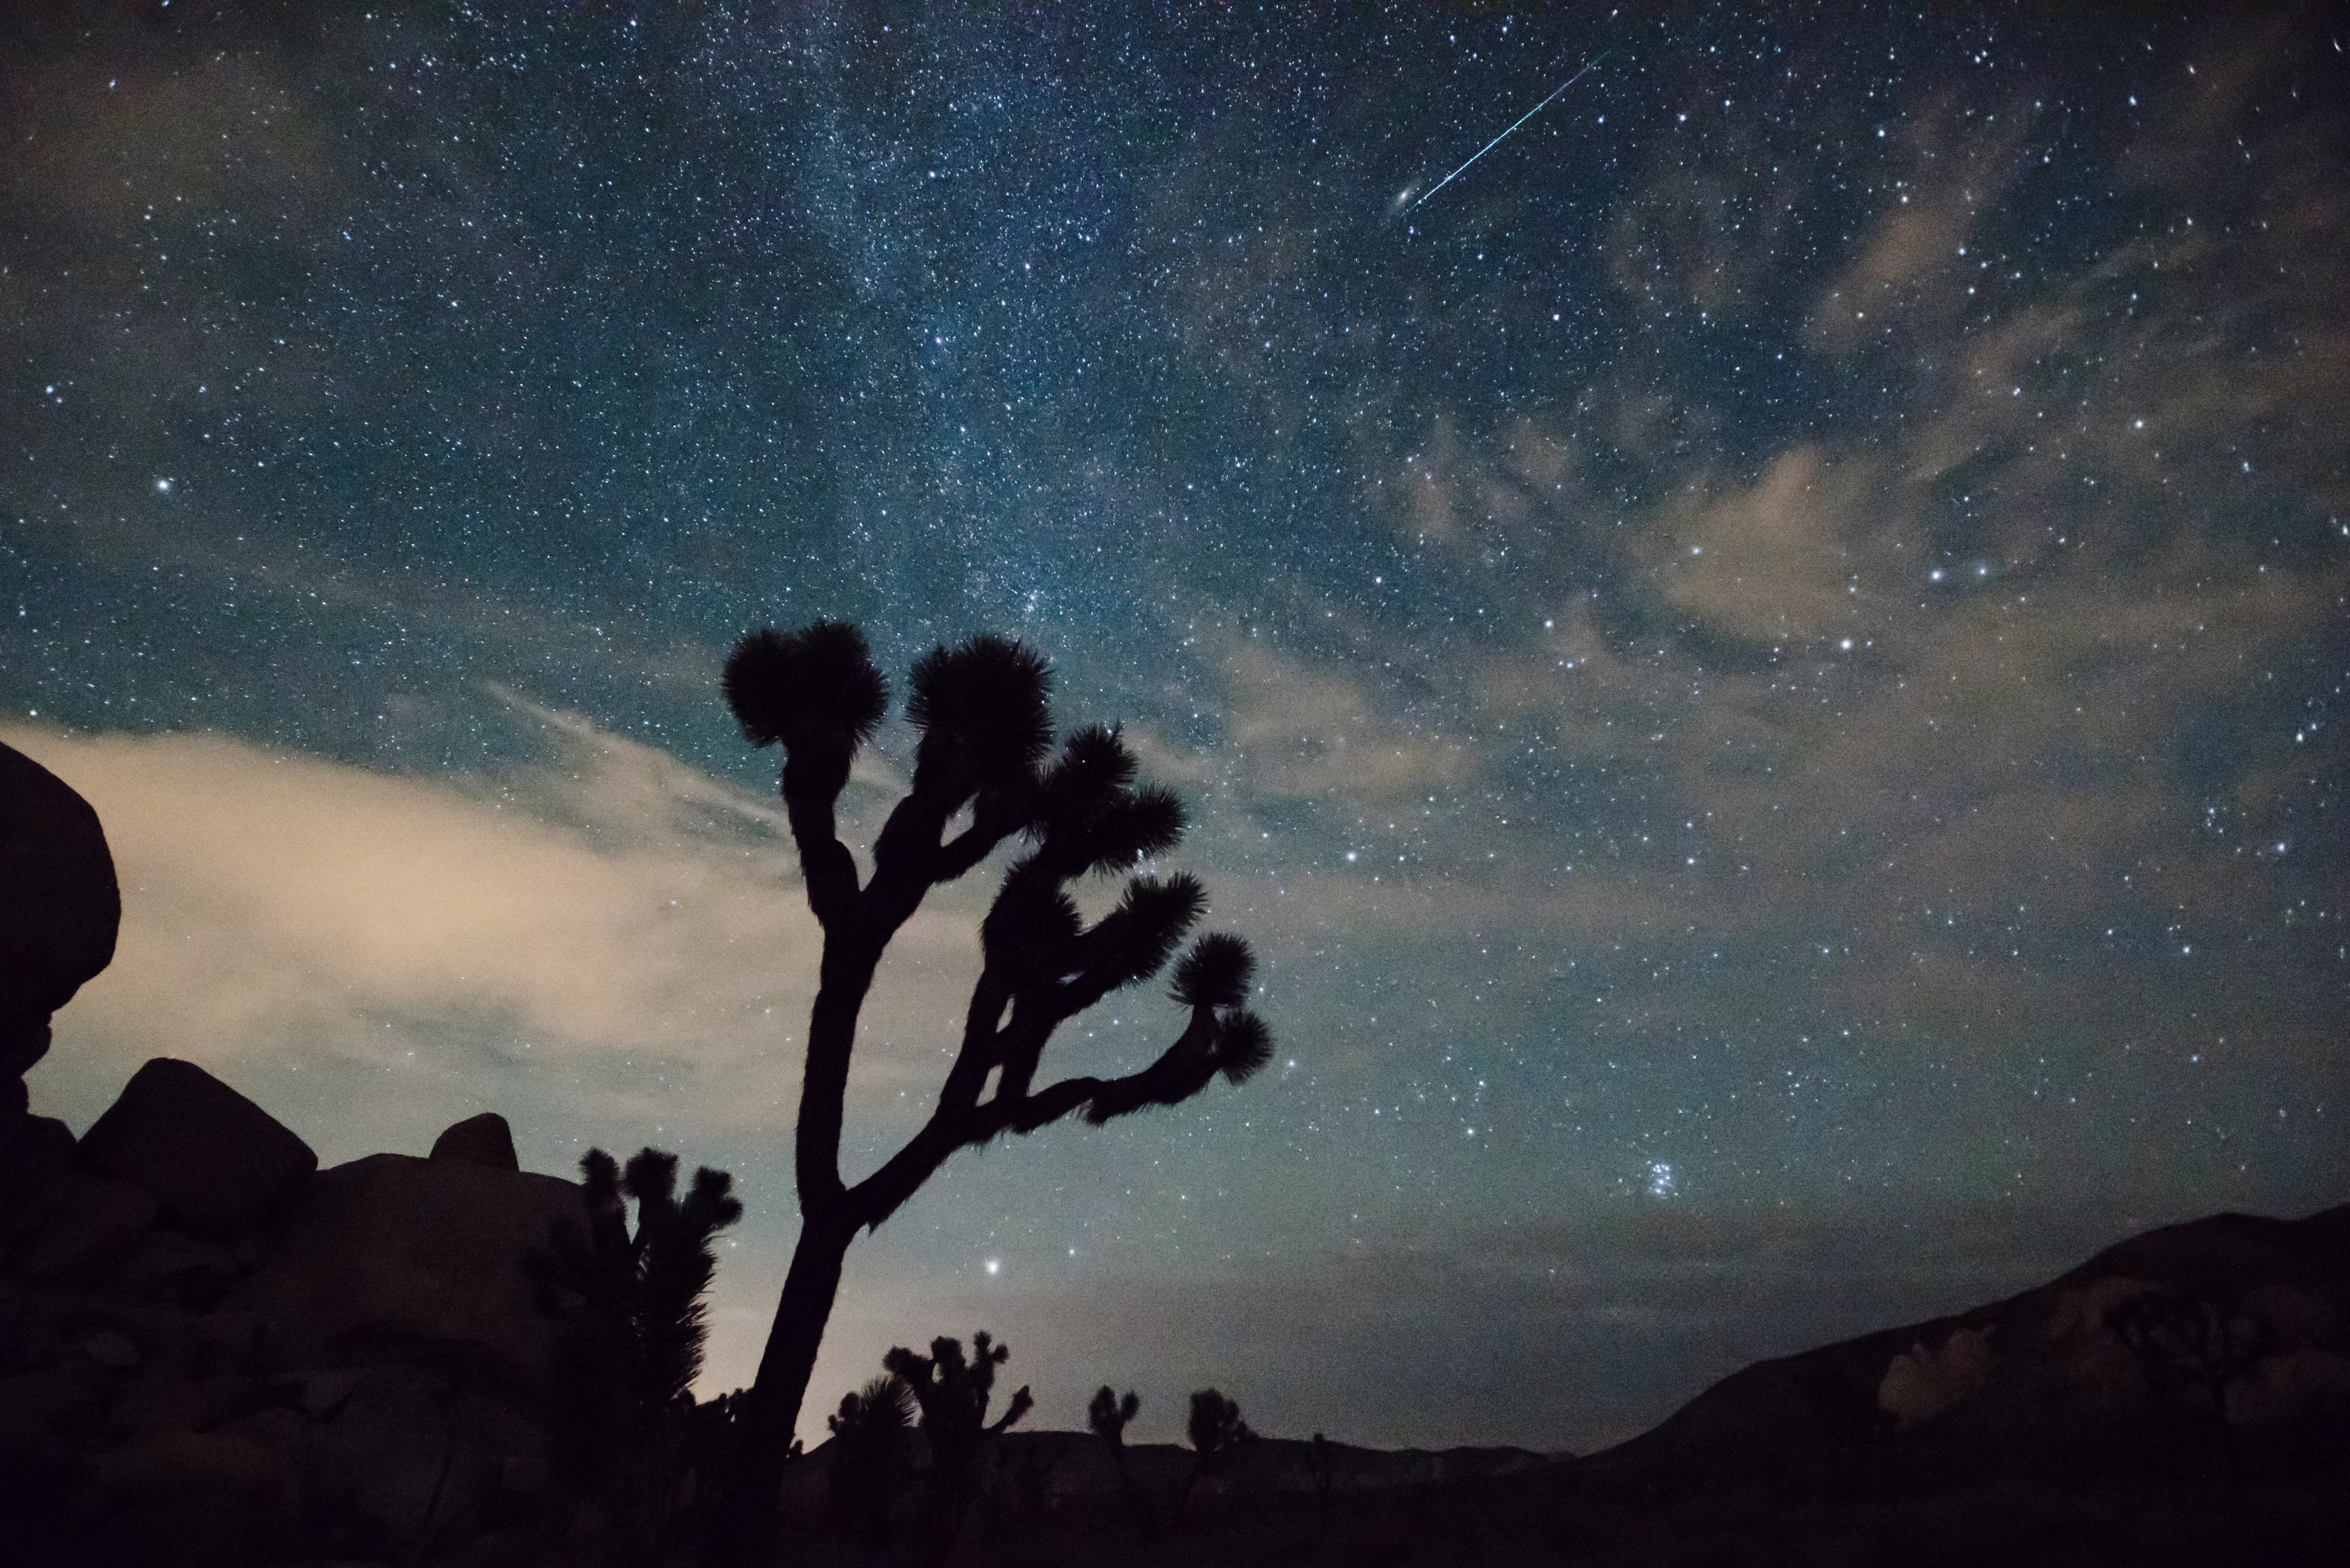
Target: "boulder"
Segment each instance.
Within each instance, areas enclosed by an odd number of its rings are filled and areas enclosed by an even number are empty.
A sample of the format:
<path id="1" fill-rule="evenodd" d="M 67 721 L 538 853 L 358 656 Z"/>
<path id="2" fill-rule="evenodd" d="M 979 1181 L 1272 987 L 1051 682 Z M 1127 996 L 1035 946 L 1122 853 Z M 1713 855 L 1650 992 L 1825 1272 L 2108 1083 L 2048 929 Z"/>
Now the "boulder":
<path id="1" fill-rule="evenodd" d="M 22 753 L 0 743 L 0 1150 L 14 1143 L 27 1124 L 28 1096 L 21 1076 L 47 1054 L 51 1039 L 50 1015 L 111 960 L 121 908 L 112 863 L 97 815 L 75 791 Z"/>
<path id="2" fill-rule="evenodd" d="M 260 1107 L 194 1064 L 160 1056 L 140 1066 L 115 1102 L 81 1138 L 79 1150 L 88 1162 L 151 1193 L 175 1220 L 200 1234 L 224 1239 L 243 1233 L 270 1218 L 317 1168 L 317 1157 L 306 1143 Z"/>
<path id="3" fill-rule="evenodd" d="M 299 1541 L 301 1499 L 299 1473 L 291 1459 L 240 1435 L 165 1430 L 128 1449 L 104 1456 L 94 1468 L 96 1483 L 111 1505 L 107 1517 L 88 1532 L 97 1560 L 224 1567 L 279 1560 Z"/>
<path id="4" fill-rule="evenodd" d="M 435 1162 L 468 1164 L 504 1171 L 518 1171 L 520 1168 L 508 1122 L 498 1113 L 485 1112 L 452 1125 L 437 1137 L 428 1158 Z"/>
<path id="5" fill-rule="evenodd" d="M 88 1288 L 108 1277 L 137 1251 L 159 1216 L 159 1207 L 152 1194 L 129 1181 L 78 1175 L 51 1202 L 41 1228 L 10 1259 L 10 1271 L 34 1282 L 74 1288 Z"/>
<path id="6" fill-rule="evenodd" d="M 51 1440 L 61 1440 L 81 1448 L 97 1443 L 105 1428 L 110 1375 L 86 1358 L 78 1356 L 0 1380 L 0 1452 L 18 1458 Z"/>
<path id="7" fill-rule="evenodd" d="M 369 1372 L 335 1416 L 318 1428 L 309 1456 L 307 1479 L 311 1494 L 323 1511 L 356 1532 L 359 1539 L 395 1547 L 411 1557 L 435 1538 L 467 1536 L 466 1516 L 477 1514 L 486 1489 L 485 1459 L 469 1402 L 430 1372 L 388 1366 Z"/>
<path id="8" fill-rule="evenodd" d="M 271 1358 L 286 1371 L 429 1357 L 441 1365 L 460 1363 L 534 1383 L 546 1372 L 553 1345 L 553 1319 L 541 1309 L 523 1261 L 525 1252 L 546 1246 L 556 1223 L 588 1224 L 584 1197 L 576 1184 L 548 1176 L 382 1153 L 318 1172 L 295 1203 L 264 1235 L 256 1271 L 227 1293 L 222 1305 L 261 1312 L 272 1322 Z"/>
<path id="9" fill-rule="evenodd" d="M 22 1117 L 25 1097 L 20 1076 L 46 1054 L 49 1042 L 49 1015 L 110 961 L 120 922 L 120 902 L 111 858 L 96 813 L 74 790 L 24 754 L 0 743 L 0 1145 L 7 1142 Z"/>
<path id="10" fill-rule="evenodd" d="M 108 1295 L 178 1306 L 199 1312 L 206 1310 L 241 1272 L 233 1253 L 227 1247 L 173 1229 L 160 1228 L 149 1233 L 101 1287 Z"/>
<path id="11" fill-rule="evenodd" d="M 367 1375 L 366 1367 L 324 1367 L 303 1370 L 290 1380 L 292 1397 L 306 1416 L 321 1420 L 332 1417 Z"/>

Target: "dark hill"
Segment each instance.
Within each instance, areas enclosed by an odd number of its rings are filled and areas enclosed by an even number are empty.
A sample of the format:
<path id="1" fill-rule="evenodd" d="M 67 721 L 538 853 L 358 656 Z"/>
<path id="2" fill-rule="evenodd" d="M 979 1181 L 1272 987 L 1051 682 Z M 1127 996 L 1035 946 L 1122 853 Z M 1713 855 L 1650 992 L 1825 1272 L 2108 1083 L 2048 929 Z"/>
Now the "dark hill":
<path id="1" fill-rule="evenodd" d="M 1731 1474 L 1786 1483 L 1900 1479 L 1923 1484 L 1937 1475 L 2086 1478 L 2139 1472 L 2158 1457 L 2176 1467 L 2207 1446 L 2212 1461 L 2275 1466 L 2302 1446 L 2312 1427 L 2339 1426 L 2350 1396 L 2350 1205 L 2293 1221 L 2228 1213 L 2143 1234 L 2109 1248 L 2048 1284 L 1966 1313 L 1896 1328 L 1751 1366 L 1713 1386 L 1651 1431 L 1586 1461 L 1584 1469 L 1650 1488 Z M 2178 1328 L 2132 1350 L 2130 1319 L 2176 1317 Z M 2233 1354 L 2242 1366 L 2201 1367 L 2197 1358 Z"/>

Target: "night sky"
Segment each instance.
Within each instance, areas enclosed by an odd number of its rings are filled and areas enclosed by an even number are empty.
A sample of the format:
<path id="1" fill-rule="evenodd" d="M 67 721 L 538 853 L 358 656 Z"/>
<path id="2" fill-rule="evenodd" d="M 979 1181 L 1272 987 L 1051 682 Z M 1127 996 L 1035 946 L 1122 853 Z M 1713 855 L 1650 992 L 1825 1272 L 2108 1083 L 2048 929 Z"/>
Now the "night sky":
<path id="1" fill-rule="evenodd" d="M 1272 1434 L 1584 1449 L 1635 1432 L 1746 1361 L 2022 1289 L 2131 1230 L 2229 1208 L 2293 1216 L 2350 1198 L 2350 37 L 2326 7 L 1716 12 L 1010 7 L 382 6 L 151 2 L 0 16 L 0 734 L 86 794 L 110 832 L 127 909 L 116 963 L 63 1013 L 32 1102 L 82 1129 L 149 1054 L 203 1062 L 340 1161 L 499 1109 L 533 1169 L 650 1142 L 732 1171 L 750 1212 L 722 1259 L 708 1389 L 747 1382 L 795 1233 L 789 1133 L 816 950 L 766 753 L 745 745 L 717 695 L 719 663 L 743 631 L 830 615 L 861 623 L 893 684 L 934 643 L 999 629 L 1052 659 L 1062 724 L 1113 719 L 1195 820 L 1178 856 L 1259 953 L 1273 1068 L 1175 1109 L 964 1154 L 852 1257 L 801 1430 L 899 1344 L 990 1328 L 1056 1428 L 1105 1380 L 1143 1392 L 1145 1436 L 1172 1437 L 1188 1391 L 1214 1383 Z M 954 1043 L 1001 854 L 907 928 L 869 1004 L 849 1111 L 852 1179 L 919 1124 Z M 1183 1022 L 1153 983 L 1066 1029 L 1048 1067 L 1140 1065 Z M 910 770 L 910 732 L 893 720 L 845 797 L 863 843 Z"/>

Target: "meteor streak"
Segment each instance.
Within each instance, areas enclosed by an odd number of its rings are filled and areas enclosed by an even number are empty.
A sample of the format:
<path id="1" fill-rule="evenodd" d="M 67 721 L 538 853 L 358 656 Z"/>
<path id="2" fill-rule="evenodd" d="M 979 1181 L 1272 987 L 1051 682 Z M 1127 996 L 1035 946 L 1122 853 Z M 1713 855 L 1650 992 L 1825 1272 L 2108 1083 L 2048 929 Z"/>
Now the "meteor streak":
<path id="1" fill-rule="evenodd" d="M 1401 210 L 1407 214 L 1429 200 L 1493 148 L 1533 118 L 1605 59 L 1613 49 L 1596 56 L 1518 119 L 1482 148 L 1468 160 Z"/>

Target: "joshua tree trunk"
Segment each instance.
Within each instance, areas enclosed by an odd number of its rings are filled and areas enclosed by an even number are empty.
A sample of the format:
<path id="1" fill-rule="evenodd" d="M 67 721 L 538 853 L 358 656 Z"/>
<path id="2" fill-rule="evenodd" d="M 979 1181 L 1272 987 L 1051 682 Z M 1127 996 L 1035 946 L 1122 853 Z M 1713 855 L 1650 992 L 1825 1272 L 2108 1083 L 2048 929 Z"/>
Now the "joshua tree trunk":
<path id="1" fill-rule="evenodd" d="M 828 1320 L 854 1228 L 806 1220 L 804 1224 L 756 1376 L 757 1401 L 785 1417 L 780 1434 L 786 1450 Z"/>
<path id="2" fill-rule="evenodd" d="M 1122 873 L 1176 845 L 1183 828 L 1180 804 L 1164 790 L 1131 787 L 1135 764 L 1113 730 L 1092 726 L 1068 737 L 1052 763 L 1047 671 L 1030 649 L 987 637 L 917 663 L 906 715 L 921 732 L 911 785 L 874 841 L 869 879 L 837 836 L 834 808 L 857 749 L 870 738 L 887 707 L 887 690 L 855 628 L 823 621 L 788 636 L 760 632 L 740 643 L 724 669 L 725 696 L 752 742 L 785 746 L 782 791 L 811 910 L 823 931 L 824 951 L 810 1026 L 794 1153 L 802 1231 L 755 1381 L 743 1405 L 721 1521 L 704 1553 L 711 1562 L 756 1563 L 771 1534 L 783 1469 L 851 1240 L 887 1220 L 957 1148 L 984 1145 L 1005 1131 L 1025 1133 L 1080 1110 L 1091 1123 L 1190 1098 L 1221 1073 L 1238 1084 L 1270 1058 L 1267 1029 L 1244 1007 L 1253 960 L 1236 936 L 1202 937 L 1177 967 L 1172 998 L 1190 1011 L 1187 1027 L 1153 1064 L 1121 1078 L 1070 1078 L 1032 1089 L 1043 1050 L 1058 1025 L 1110 992 L 1157 974 L 1206 908 L 1196 878 L 1134 876 L 1113 912 L 1086 928 L 1064 887 L 1089 873 Z M 972 992 L 961 1046 L 928 1123 L 882 1167 L 849 1188 L 838 1170 L 844 1106 L 858 1014 L 885 948 L 932 887 L 958 878 L 1015 834 L 1033 846 L 1013 863 L 982 927 L 983 970 Z M 950 836 L 948 826 L 968 809 L 968 826 Z"/>

